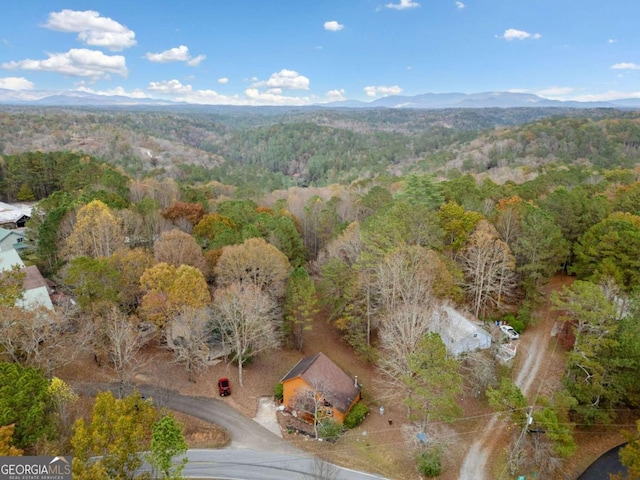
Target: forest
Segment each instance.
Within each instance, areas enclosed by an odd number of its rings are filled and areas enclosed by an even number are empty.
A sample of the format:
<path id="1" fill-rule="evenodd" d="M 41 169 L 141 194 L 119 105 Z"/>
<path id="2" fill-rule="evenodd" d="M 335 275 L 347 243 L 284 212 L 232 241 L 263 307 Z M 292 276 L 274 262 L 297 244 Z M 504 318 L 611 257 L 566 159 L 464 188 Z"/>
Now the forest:
<path id="1" fill-rule="evenodd" d="M 158 423 L 175 430 L 173 419 L 144 408 L 144 415 L 130 415 L 134 400 L 99 397 L 94 408 L 121 409 L 123 418 L 144 422 L 128 445 L 113 455 L 91 435 L 88 419 L 71 418 L 64 406 L 75 400 L 68 384 L 52 388 L 57 369 L 85 351 L 105 360 L 119 386 L 133 384 L 137 354 L 152 341 L 169 349 L 190 380 L 206 367 L 211 351 L 220 349 L 237 368 L 240 386 L 253 358 L 277 349 L 303 350 L 305 337 L 316 318 L 326 319 L 358 356 L 373 365 L 385 386 L 406 411 L 406 422 L 424 433 L 464 414 L 455 401 L 463 391 L 481 392 L 481 400 L 507 418 L 516 433 L 508 442 L 510 474 L 534 470 L 554 479 L 580 448 L 580 432 L 616 423 L 619 412 L 638 412 L 640 397 L 640 113 L 614 110 L 506 109 L 428 111 L 287 109 L 149 110 L 3 108 L 0 112 L 0 201 L 34 204 L 25 233 L 24 263 L 35 266 L 65 295 L 52 311 L 27 311 L 15 304 L 23 293 L 15 271 L 0 278 L 0 452 L 67 452 L 74 455 L 74 474 L 81 478 L 111 478 L 134 473 L 139 466 L 122 460 L 126 449 L 146 449 Z M 447 304 L 489 326 L 502 319 L 523 335 L 536 320 L 531 313 L 545 300 L 552 302 L 565 363 L 560 387 L 539 396 L 532 407 L 491 349 L 452 357 L 434 332 L 435 311 Z M 435 434 L 428 443 L 411 448 L 419 472 L 436 477 L 448 453 Z M 632 472 L 640 472 L 640 425 L 622 459 Z M 558 274 L 570 280 L 548 300 L 544 298 L 544 287 Z M 530 421 L 543 426 L 543 435 L 517 438 Z M 12 402 L 20 385 L 29 385 L 32 401 Z M 89 457 L 105 453 L 104 462 L 90 462 Z M 153 460 L 162 465 L 162 451 Z"/>

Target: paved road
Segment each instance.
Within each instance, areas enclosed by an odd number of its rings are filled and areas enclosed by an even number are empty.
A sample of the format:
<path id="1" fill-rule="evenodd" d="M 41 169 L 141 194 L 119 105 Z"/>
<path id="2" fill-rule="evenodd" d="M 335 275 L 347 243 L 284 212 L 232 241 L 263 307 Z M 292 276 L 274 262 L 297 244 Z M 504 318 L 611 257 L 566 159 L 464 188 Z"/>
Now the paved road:
<path id="1" fill-rule="evenodd" d="M 301 479 L 366 480 L 382 479 L 382 477 L 346 469 L 324 462 L 308 454 L 294 455 L 235 448 L 216 450 L 190 450 L 188 454 L 189 462 L 183 472 L 183 476 L 193 478 L 211 478 L 241 480 L 279 480 L 286 479 L 296 480 Z"/>
<path id="2" fill-rule="evenodd" d="M 609 479 L 609 474 L 618 473 L 626 473 L 628 469 L 621 464 L 618 453 L 620 449 L 626 445 L 626 443 L 610 449 L 589 466 L 585 472 L 577 478 L 580 480 L 594 480 Z"/>
<path id="3" fill-rule="evenodd" d="M 155 406 L 169 408 L 215 424 L 227 430 L 232 438 L 230 447 L 217 450 L 190 450 L 187 455 L 189 462 L 184 472 L 184 477 L 249 480 L 257 480 L 328 478 L 339 480 L 385 480 L 378 476 L 346 469 L 321 461 L 315 457 L 291 445 L 261 425 L 238 412 L 223 402 L 215 398 L 186 396 L 170 390 L 151 386 L 137 386 L 137 390 L 143 395 L 153 399 Z M 75 384 L 74 387 L 79 393 L 94 394 L 99 390 L 118 390 L 115 385 L 89 383 L 91 384 Z"/>

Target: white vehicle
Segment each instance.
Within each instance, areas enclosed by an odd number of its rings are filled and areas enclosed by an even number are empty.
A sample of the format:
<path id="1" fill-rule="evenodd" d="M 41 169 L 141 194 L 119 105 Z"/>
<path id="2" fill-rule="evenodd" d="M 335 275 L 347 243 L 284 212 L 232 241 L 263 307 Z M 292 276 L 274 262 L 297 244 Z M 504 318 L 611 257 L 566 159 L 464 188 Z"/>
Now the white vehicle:
<path id="1" fill-rule="evenodd" d="M 503 324 L 499 327 L 502 332 L 511 340 L 515 340 L 519 338 L 519 334 L 516 332 L 514 328 L 508 325 Z"/>

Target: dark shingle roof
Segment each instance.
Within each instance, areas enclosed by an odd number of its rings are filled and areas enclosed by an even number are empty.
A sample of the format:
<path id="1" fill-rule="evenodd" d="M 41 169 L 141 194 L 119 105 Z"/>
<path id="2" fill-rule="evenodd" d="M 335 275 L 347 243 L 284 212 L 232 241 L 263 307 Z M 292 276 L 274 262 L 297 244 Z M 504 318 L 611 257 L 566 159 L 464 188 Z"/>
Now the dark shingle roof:
<path id="1" fill-rule="evenodd" d="M 25 279 L 24 277 L 23 287 L 25 290 L 29 290 L 41 287 L 48 287 L 47 281 L 42 275 L 36 266 L 28 266 L 21 270 L 21 271 L 25 273 Z"/>
<path id="2" fill-rule="evenodd" d="M 283 383 L 294 378 L 300 377 L 310 386 L 319 390 L 327 401 L 335 408 L 343 413 L 347 413 L 347 411 L 361 389 L 353 378 L 348 375 L 327 357 L 321 353 L 316 354 L 302 359 L 281 379 Z"/>

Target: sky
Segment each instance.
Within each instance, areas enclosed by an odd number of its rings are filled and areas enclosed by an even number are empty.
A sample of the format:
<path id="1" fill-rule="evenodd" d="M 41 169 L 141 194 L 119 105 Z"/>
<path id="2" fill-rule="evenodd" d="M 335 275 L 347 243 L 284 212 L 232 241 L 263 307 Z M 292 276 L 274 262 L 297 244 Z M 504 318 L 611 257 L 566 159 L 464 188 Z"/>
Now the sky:
<path id="1" fill-rule="evenodd" d="M 141 0 L 99 0 L 91 1 L 27 0 L 3 2 L 0 12 L 0 88 L 29 92 L 74 90 L 106 95 L 119 95 L 206 104 L 259 105 L 304 105 L 343 100 L 371 101 L 384 96 L 432 93 L 507 91 L 533 93 L 548 99 L 590 101 L 640 97 L 640 0 L 185 0 L 168 2 Z"/>

